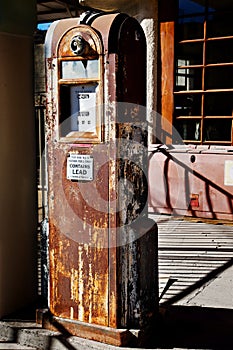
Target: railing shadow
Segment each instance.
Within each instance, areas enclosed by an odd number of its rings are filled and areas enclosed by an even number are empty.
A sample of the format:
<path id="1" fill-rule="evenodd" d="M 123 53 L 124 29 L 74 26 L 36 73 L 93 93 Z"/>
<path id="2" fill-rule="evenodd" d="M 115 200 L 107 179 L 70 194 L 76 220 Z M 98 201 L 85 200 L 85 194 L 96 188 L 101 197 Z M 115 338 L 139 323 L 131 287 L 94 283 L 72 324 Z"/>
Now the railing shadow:
<path id="1" fill-rule="evenodd" d="M 155 153 L 159 152 L 165 155 L 166 157 L 163 174 L 164 179 L 164 183 L 166 190 L 166 204 L 169 209 L 173 209 L 171 203 L 171 191 L 169 183 L 168 174 L 169 163 L 172 161 L 184 169 L 185 173 L 185 185 L 186 191 L 185 195 L 186 197 L 186 201 L 190 200 L 188 191 L 189 189 L 189 184 L 187 180 L 189 174 L 197 178 L 202 181 L 205 185 L 205 193 L 208 206 L 213 218 L 216 218 L 216 213 L 214 212 L 213 205 L 210 195 L 210 188 L 214 189 L 223 195 L 227 198 L 228 205 L 229 207 L 229 211 L 233 213 L 233 194 L 223 188 L 210 179 L 200 173 L 178 159 L 173 155 L 170 154 L 166 149 L 162 147 L 158 147 L 156 150 L 152 151 L 149 157 L 149 162 Z M 188 209 L 192 211 L 194 215 L 192 208 Z"/>
<path id="2" fill-rule="evenodd" d="M 161 304 L 161 306 L 166 306 L 171 305 L 177 302 L 187 296 L 195 290 L 200 288 L 226 270 L 230 267 L 233 266 L 233 258 L 217 268 L 213 270 L 212 270 L 202 278 L 187 288 L 171 298 Z M 233 299 L 232 301 L 232 308 L 233 306 Z"/>

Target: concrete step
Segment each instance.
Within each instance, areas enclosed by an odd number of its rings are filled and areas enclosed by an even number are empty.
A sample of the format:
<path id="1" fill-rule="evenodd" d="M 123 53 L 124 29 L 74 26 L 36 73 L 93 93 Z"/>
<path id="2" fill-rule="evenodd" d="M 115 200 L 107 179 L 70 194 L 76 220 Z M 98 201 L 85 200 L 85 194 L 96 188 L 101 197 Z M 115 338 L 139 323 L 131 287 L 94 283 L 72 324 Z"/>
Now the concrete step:
<path id="1" fill-rule="evenodd" d="M 119 350 L 119 347 L 111 346 L 106 344 L 93 341 L 73 336 L 62 335 L 61 333 L 47 330 L 41 328 L 41 326 L 35 323 L 21 322 L 10 322 L 0 321 L 0 343 L 5 342 L 2 349 L 8 349 L 8 346 L 15 345 L 15 347 L 10 347 L 9 349 L 22 349 L 18 346 L 21 346 L 23 350 L 28 350 L 32 349 L 43 350 L 49 349 L 50 350 L 65 350 L 69 349 L 76 350 L 104 350 L 108 349 L 115 350 Z M 134 349 L 124 348 L 124 350 L 132 350 Z"/>
<path id="2" fill-rule="evenodd" d="M 32 347 L 23 346 L 17 343 L 10 343 L 6 342 L 2 343 L 0 341 L 0 349 L 3 350 L 36 350 L 36 348 Z"/>

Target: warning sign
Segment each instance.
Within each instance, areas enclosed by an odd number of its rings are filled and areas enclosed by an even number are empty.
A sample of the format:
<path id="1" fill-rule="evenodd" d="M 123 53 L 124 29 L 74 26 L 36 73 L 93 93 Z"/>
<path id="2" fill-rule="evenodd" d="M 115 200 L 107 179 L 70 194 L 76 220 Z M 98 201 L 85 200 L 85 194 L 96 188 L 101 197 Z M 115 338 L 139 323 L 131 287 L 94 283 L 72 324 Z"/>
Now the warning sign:
<path id="1" fill-rule="evenodd" d="M 93 159 L 94 158 L 89 155 L 85 155 L 74 153 L 69 153 L 68 157 L 67 158 L 67 179 L 71 180 L 88 181 L 92 181 L 93 179 Z"/>

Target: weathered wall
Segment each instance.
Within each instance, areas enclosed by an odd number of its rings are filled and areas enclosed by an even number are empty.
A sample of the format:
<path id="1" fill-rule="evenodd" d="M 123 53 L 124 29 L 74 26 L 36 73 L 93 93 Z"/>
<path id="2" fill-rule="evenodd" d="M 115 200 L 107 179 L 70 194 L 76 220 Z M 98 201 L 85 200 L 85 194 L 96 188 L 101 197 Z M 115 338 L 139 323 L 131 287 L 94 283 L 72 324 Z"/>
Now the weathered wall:
<path id="1" fill-rule="evenodd" d="M 132 1 L 124 0 L 79 0 L 80 4 L 83 5 L 106 11 L 117 11 L 124 12 L 136 18 L 141 24 L 144 30 L 146 36 L 147 44 L 147 99 L 148 117 L 149 125 L 150 139 L 151 141 L 155 133 L 153 125 L 155 125 L 155 113 L 157 110 L 157 89 L 156 85 L 157 81 L 157 62 L 158 40 L 158 0 L 136 0 Z"/>
<path id="2" fill-rule="evenodd" d="M 0 114 L 0 159 L 1 163 L 0 180 L 0 207 L 1 219 L 0 242 L 0 317 L 15 311 L 34 300 L 36 295 L 36 216 L 35 145 L 34 119 L 33 102 L 33 71 L 32 67 L 33 59 L 33 35 L 35 20 L 35 2 L 31 0 L 12 0 L 0 3 L 0 13 L 5 15 L 0 17 L 0 103 L 1 107 Z"/>

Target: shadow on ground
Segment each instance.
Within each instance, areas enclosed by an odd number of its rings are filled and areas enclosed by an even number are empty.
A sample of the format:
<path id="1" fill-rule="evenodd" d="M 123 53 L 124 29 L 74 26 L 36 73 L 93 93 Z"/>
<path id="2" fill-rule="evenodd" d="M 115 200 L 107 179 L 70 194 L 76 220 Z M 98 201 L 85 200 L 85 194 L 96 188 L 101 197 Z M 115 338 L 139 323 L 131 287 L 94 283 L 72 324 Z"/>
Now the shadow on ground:
<path id="1" fill-rule="evenodd" d="M 184 306 L 169 306 L 166 308 L 161 310 L 161 316 L 155 327 L 153 334 L 148 344 L 148 348 L 152 348 L 171 349 L 175 348 L 194 349 L 210 349 L 214 350 L 233 349 L 233 310 L 226 309 Z"/>
<path id="2" fill-rule="evenodd" d="M 227 309 L 201 307 L 183 306 L 171 306 L 161 308 L 159 317 L 145 337 L 142 348 L 147 349 L 195 349 L 224 350 L 233 350 L 233 310 Z M 89 348 L 90 344 L 84 340 L 81 347 L 77 347 L 69 342 L 72 335 L 63 327 L 58 324 L 54 324 L 55 328 L 61 334 L 51 335 L 49 340 L 43 350 L 55 349 L 52 343 L 54 338 L 66 349 L 74 349 Z M 18 314 L 16 319 L 31 319 L 32 311 L 36 311 L 30 309 L 27 315 Z M 20 329 L 15 327 L 11 341 L 17 341 Z M 99 348 L 97 342 L 95 346 L 92 344 L 93 348 Z M 16 315 L 11 315 L 10 320 L 14 319 Z M 110 349 L 116 349 L 118 348 L 109 346 Z"/>

